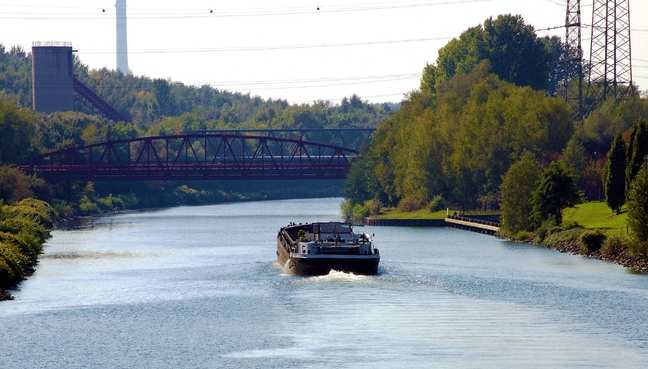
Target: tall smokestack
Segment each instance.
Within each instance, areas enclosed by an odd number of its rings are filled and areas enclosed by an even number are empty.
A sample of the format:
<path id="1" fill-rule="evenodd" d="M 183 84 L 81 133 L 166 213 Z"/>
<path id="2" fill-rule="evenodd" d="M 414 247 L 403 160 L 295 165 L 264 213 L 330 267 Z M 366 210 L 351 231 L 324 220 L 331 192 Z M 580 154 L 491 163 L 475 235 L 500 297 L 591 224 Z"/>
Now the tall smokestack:
<path id="1" fill-rule="evenodd" d="M 126 0 L 116 0 L 116 62 L 117 70 L 124 74 L 129 74 L 128 59 L 127 32 L 127 11 Z"/>

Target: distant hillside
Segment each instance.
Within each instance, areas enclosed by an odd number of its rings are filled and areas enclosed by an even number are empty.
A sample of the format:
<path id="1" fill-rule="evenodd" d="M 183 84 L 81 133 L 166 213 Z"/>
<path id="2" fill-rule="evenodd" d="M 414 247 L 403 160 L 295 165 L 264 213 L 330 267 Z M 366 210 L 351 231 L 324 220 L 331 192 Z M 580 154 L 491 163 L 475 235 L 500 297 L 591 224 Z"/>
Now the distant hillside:
<path id="1" fill-rule="evenodd" d="M 92 70 L 77 59 L 75 63 L 75 73 L 77 77 L 91 87 L 102 97 L 119 111 L 129 114 L 136 123 L 147 126 L 166 117 L 178 116 L 189 113 L 195 118 L 212 121 L 210 126 L 285 127 L 373 127 L 383 120 L 394 110 L 398 108 L 398 104 L 369 104 L 354 96 L 344 100 L 340 105 L 330 106 L 325 102 L 309 105 L 290 105 L 286 100 L 268 100 L 257 97 L 221 90 L 206 85 L 201 87 L 188 86 L 178 82 L 122 74 L 108 69 Z M 31 107 L 31 55 L 20 48 L 6 49 L 0 44 L 0 94 L 7 95 L 24 107 Z M 79 112 L 93 113 L 92 109 L 77 101 L 75 108 Z"/>

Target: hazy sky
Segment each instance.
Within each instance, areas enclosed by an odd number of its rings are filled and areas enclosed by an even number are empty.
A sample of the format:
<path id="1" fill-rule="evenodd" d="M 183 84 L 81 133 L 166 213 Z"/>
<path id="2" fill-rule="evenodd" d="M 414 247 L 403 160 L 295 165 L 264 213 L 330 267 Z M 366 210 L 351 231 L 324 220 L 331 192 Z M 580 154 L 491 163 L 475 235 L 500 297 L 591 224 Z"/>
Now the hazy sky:
<path id="1" fill-rule="evenodd" d="M 336 100 L 354 93 L 372 101 L 394 101 L 418 86 L 420 73 L 426 62 L 435 62 L 438 48 L 470 26 L 478 25 L 487 17 L 507 13 L 519 14 L 538 29 L 563 24 L 565 16 L 564 0 L 276 0 L 186 0 L 182 1 L 128 0 L 130 67 L 134 74 L 165 78 L 192 84 L 209 84 L 219 88 L 247 92 L 264 97 L 285 98 L 292 102 L 309 102 L 315 99 Z M 115 68 L 115 19 L 114 0 L 0 0 L 0 42 L 6 46 L 17 45 L 30 49 L 32 41 L 71 41 L 83 62 L 94 68 Z M 632 11 L 634 74 L 642 89 L 648 89 L 648 0 L 631 0 Z M 591 6 L 583 8 L 585 23 L 591 23 Z M 563 30 L 540 33 L 563 35 Z M 589 31 L 585 30 L 584 39 L 589 39 Z"/>

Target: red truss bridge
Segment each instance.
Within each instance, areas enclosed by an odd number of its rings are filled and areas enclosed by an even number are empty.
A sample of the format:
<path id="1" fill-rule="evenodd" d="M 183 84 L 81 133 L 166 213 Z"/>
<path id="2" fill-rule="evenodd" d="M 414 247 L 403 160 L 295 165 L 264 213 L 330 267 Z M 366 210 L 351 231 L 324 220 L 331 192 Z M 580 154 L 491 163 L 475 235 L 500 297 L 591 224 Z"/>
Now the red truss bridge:
<path id="1" fill-rule="evenodd" d="M 331 144 L 314 142 L 305 139 L 309 134 L 318 135 L 333 133 L 337 130 L 285 130 L 286 133 L 297 133 L 297 137 L 277 137 L 281 130 L 255 130 L 251 131 L 206 131 L 174 135 L 112 140 L 81 147 L 68 148 L 43 155 L 24 169 L 50 180 L 136 181 L 151 180 L 265 180 L 344 179 L 350 167 L 350 161 L 358 155 L 356 149 Z M 363 132 L 369 133 L 373 130 L 344 131 L 356 134 Z"/>

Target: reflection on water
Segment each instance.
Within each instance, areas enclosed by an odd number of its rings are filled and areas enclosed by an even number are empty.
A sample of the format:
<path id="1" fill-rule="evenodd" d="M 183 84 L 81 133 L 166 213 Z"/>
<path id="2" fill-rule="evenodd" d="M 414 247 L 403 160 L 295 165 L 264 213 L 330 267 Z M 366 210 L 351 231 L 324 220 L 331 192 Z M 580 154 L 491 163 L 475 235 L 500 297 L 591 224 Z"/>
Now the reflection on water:
<path id="1" fill-rule="evenodd" d="M 645 368 L 648 358 L 648 277 L 630 274 L 618 266 L 451 229 L 368 228 L 363 231 L 376 234 L 376 245 L 382 250 L 381 273 L 377 276 L 359 276 L 335 271 L 325 276 L 305 278 L 285 274 L 275 261 L 276 231 L 289 221 L 337 220 L 340 199 L 254 202 L 127 213 L 98 219 L 82 227 L 54 232 L 36 274 L 23 284 L 14 301 L 0 304 L 0 325 L 12 339 L 3 341 L 0 359 L 3 368 L 450 368 Z"/>
<path id="2" fill-rule="evenodd" d="M 68 251 L 63 251 L 57 252 L 48 253 L 42 256 L 42 258 L 47 259 L 88 259 L 111 258 L 121 258 L 134 257 L 136 254 L 128 252 L 115 252 L 103 251 L 105 252 L 98 251 L 90 252 Z"/>

